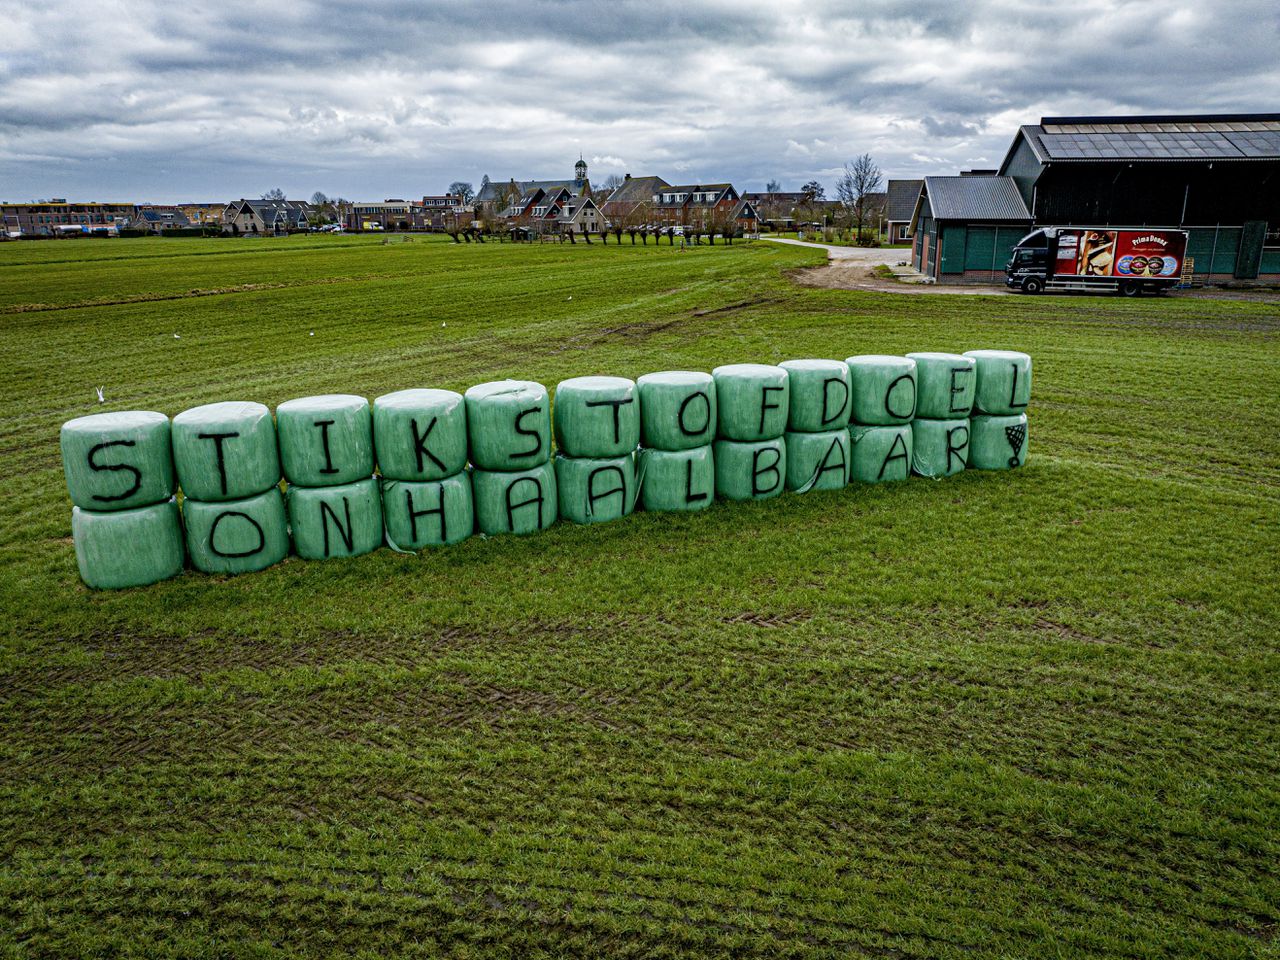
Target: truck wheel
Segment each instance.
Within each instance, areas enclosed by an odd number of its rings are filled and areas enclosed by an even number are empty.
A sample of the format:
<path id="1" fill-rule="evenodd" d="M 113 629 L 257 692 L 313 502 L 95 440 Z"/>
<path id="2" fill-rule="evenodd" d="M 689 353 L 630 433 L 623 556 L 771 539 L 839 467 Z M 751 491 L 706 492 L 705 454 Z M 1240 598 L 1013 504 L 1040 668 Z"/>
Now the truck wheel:
<path id="1" fill-rule="evenodd" d="M 1125 297 L 1137 297 L 1141 292 L 1141 287 L 1138 282 L 1130 280 L 1121 283 L 1119 290 L 1120 294 Z"/>
<path id="2" fill-rule="evenodd" d="M 1032 295 L 1042 293 L 1044 286 L 1044 282 L 1039 278 L 1031 277 L 1023 280 L 1021 286 L 1022 292 Z"/>

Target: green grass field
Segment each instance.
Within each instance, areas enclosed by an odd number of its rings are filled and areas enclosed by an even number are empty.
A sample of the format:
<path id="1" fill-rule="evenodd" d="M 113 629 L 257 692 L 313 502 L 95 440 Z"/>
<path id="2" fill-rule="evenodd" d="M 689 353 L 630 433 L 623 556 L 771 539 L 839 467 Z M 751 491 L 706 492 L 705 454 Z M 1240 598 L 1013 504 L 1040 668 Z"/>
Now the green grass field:
<path id="1" fill-rule="evenodd" d="M 75 241 L 0 245 L 0 350 L 5 358 L 0 470 L 10 491 L 0 508 L 0 956 L 841 957 L 1260 957 L 1280 951 L 1280 535 L 1280 306 L 1212 300 L 895 295 L 797 288 L 785 271 L 819 262 L 818 251 L 761 243 L 709 248 L 470 245 L 326 239 Z M 637 515 L 615 524 L 469 542 L 415 557 L 389 552 L 325 563 L 291 560 L 261 574 L 222 580 L 192 573 L 144 590 L 92 594 L 77 578 L 56 434 L 63 420 L 99 409 L 181 410 L 206 401 L 450 387 L 515 375 L 552 385 L 569 376 L 982 346 L 1025 349 L 1036 361 L 1026 469 L 716 506 L 698 516 Z"/>

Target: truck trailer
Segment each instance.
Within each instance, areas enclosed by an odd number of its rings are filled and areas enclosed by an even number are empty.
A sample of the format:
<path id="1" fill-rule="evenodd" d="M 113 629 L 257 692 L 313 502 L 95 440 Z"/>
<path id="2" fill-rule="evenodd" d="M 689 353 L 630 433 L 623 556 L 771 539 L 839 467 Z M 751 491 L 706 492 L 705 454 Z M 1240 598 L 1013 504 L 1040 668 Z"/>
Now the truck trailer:
<path id="1" fill-rule="evenodd" d="M 1017 244 L 1006 267 L 1006 287 L 1028 293 L 1075 290 L 1116 292 L 1125 296 L 1136 296 L 1144 292 L 1158 293 L 1174 287 L 1181 282 L 1188 235 L 1184 230 L 1157 228 L 1066 227 L 1044 227 L 1030 233 Z"/>

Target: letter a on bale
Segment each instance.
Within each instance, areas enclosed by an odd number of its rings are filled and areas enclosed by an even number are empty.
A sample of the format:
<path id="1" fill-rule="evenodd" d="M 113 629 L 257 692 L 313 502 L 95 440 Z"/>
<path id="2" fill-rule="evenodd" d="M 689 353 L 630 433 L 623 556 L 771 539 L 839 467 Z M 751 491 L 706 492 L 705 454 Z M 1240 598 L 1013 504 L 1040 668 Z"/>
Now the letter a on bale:
<path id="1" fill-rule="evenodd" d="M 523 535 L 547 529 L 557 520 L 558 499 L 555 469 L 549 461 L 526 470 L 518 471 L 474 470 L 472 476 L 476 517 L 481 532 L 490 536 L 505 534 Z"/>
<path id="2" fill-rule="evenodd" d="M 620 457 L 594 458 L 557 456 L 554 461 L 559 500 L 560 516 L 577 523 L 597 523 L 619 519 L 631 513 L 636 499 L 635 482 L 635 468 L 633 455 L 628 454 Z"/>
<path id="3" fill-rule="evenodd" d="M 849 477 L 849 432 L 845 429 L 813 433 L 789 432 L 785 436 L 787 449 L 787 489 L 803 493 L 812 490 L 836 490 L 847 485 Z"/>
<path id="4" fill-rule="evenodd" d="M 863 483 L 875 483 L 904 480 L 910 476 L 913 446 L 912 427 L 908 424 L 889 426 L 874 426 L 854 425 L 849 428 L 851 444 L 851 480 Z"/>

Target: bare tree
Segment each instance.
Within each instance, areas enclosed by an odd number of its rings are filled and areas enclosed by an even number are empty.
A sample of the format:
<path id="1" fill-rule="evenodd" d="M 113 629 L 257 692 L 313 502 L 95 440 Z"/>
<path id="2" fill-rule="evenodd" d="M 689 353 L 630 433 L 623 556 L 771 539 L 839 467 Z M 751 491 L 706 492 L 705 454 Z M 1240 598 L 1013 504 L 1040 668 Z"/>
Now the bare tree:
<path id="1" fill-rule="evenodd" d="M 765 192 L 771 194 L 781 192 L 781 183 L 775 179 L 769 179 L 765 188 Z"/>
<path id="2" fill-rule="evenodd" d="M 809 203 L 825 200 L 825 190 L 822 184 L 814 179 L 802 185 L 801 192 Z"/>
<path id="3" fill-rule="evenodd" d="M 864 223 L 869 219 L 873 200 L 872 195 L 878 191 L 883 182 L 883 173 L 869 154 L 863 154 L 851 162 L 846 163 L 842 174 L 837 182 L 837 198 L 848 214 L 854 226 L 856 240 L 861 240 Z"/>
<path id="4" fill-rule="evenodd" d="M 605 199 L 612 195 L 615 190 L 622 185 L 625 181 L 624 177 L 616 173 L 609 175 L 595 192 L 601 197 Z"/>
<path id="5" fill-rule="evenodd" d="M 475 192 L 471 183 L 463 181 L 455 181 L 448 186 L 447 194 L 461 196 L 463 204 L 469 204 L 475 196 Z"/>
<path id="6" fill-rule="evenodd" d="M 329 199 L 326 194 L 318 190 L 312 194 L 310 201 L 313 206 L 318 207 L 323 207 L 329 203 Z"/>
<path id="7" fill-rule="evenodd" d="M 261 198 L 265 200 L 283 200 L 287 199 L 285 191 L 283 189 L 276 187 L 262 194 Z"/>

